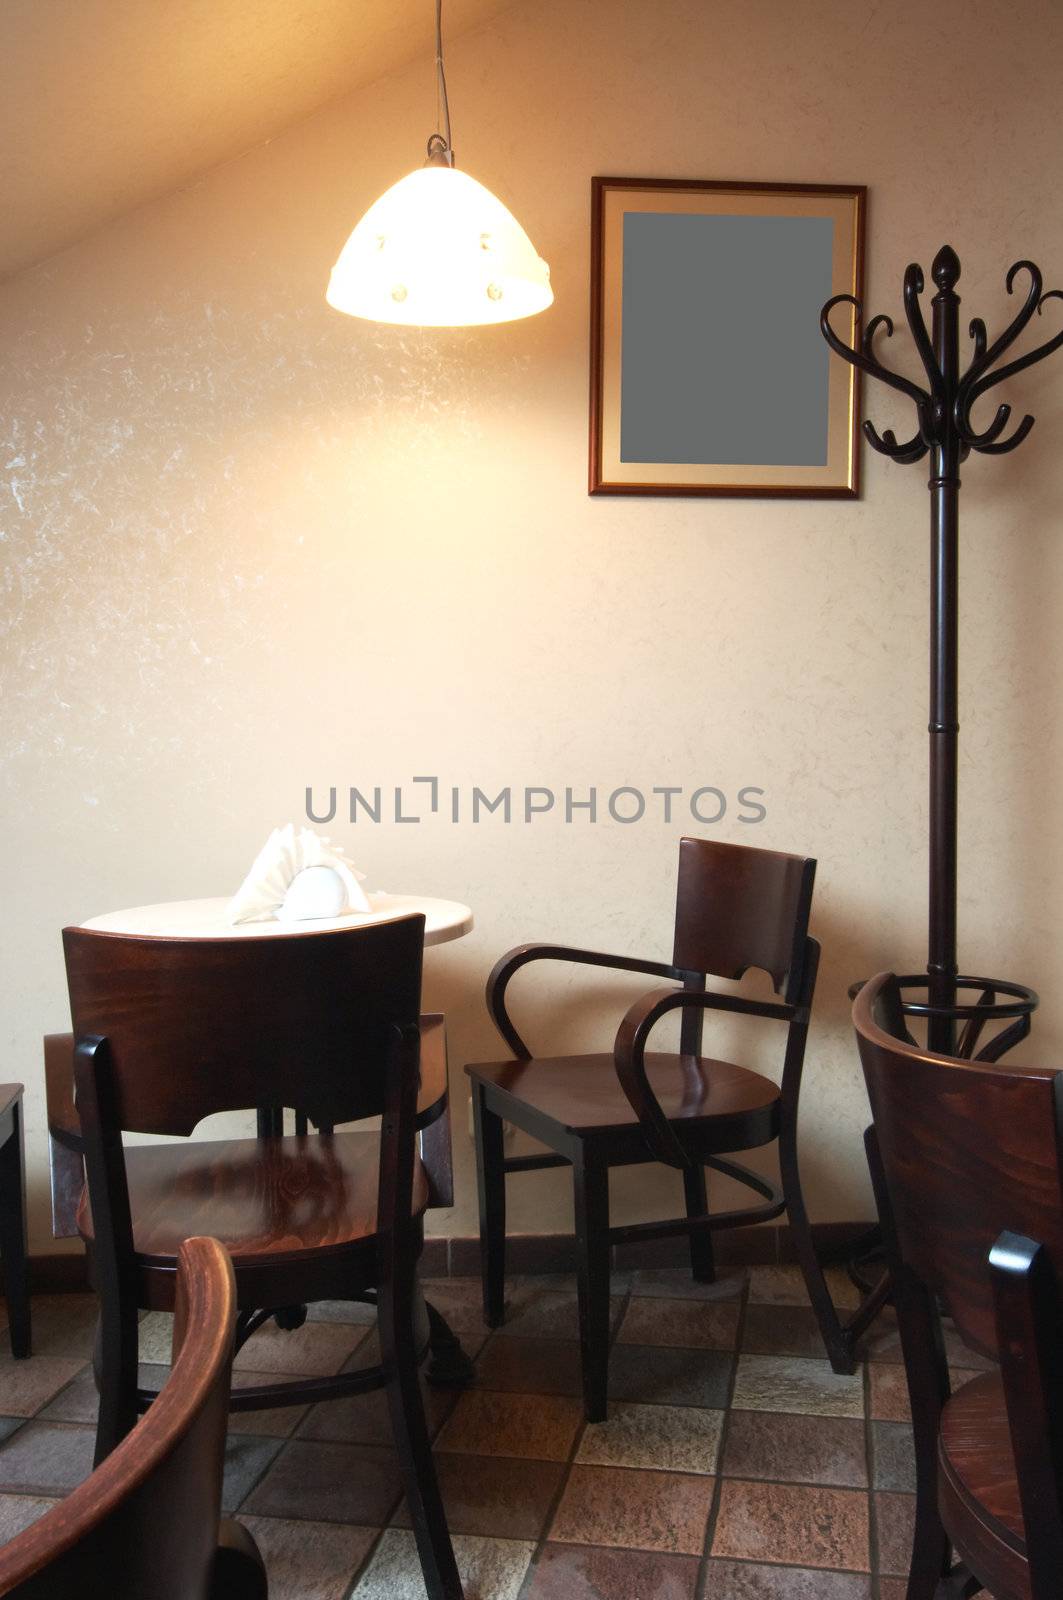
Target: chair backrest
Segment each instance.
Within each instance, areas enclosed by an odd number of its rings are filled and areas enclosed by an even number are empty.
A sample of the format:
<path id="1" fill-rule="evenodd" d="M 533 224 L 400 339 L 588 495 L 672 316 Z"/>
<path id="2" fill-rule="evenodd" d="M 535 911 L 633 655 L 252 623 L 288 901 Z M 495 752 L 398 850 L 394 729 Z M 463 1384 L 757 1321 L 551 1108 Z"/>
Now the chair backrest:
<path id="1" fill-rule="evenodd" d="M 68 1600 L 72 1596 L 116 1600 L 204 1600 L 209 1595 L 219 1533 L 223 1467 L 236 1306 L 232 1264 L 224 1248 L 214 1239 L 194 1238 L 180 1246 L 173 1369 L 156 1402 L 128 1436 L 75 1491 L 0 1550 L 0 1595 L 26 1600 Z"/>
<path id="2" fill-rule="evenodd" d="M 751 847 L 686 837 L 681 839 L 673 962 L 677 968 L 735 980 L 750 968 L 761 968 L 769 974 L 776 990 L 789 1001 L 795 1000 L 802 980 L 816 862 L 812 859 Z"/>
<path id="3" fill-rule="evenodd" d="M 203 1118 L 216 1112 L 254 1107 L 296 1107 L 320 1127 L 380 1114 L 384 1109 L 389 1040 L 394 1028 L 418 1024 L 425 917 L 417 914 L 386 923 L 337 931 L 224 939 L 138 937 L 73 927 L 63 934 L 74 1033 L 79 1040 L 102 1035 L 108 1043 L 117 1124 L 124 1130 L 188 1135 Z"/>
<path id="4" fill-rule="evenodd" d="M 1053 1070 L 1022 1065 L 984 1064 L 933 1054 L 894 1036 L 903 1026 L 895 976 L 883 973 L 866 983 L 856 998 L 853 1014 L 898 1251 L 903 1264 L 947 1307 L 965 1341 L 991 1358 L 998 1355 L 995 1304 L 987 1256 L 1004 1230 L 1026 1237 L 1043 1246 L 1063 1287 L 1063 1076 Z"/>

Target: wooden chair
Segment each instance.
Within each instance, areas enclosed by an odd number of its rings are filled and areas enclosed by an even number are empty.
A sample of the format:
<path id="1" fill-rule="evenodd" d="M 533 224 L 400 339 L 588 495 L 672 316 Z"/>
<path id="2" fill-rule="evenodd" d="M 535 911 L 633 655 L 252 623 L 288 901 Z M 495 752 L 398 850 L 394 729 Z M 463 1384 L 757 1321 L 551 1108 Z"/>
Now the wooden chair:
<path id="1" fill-rule="evenodd" d="M 9 1319 L 9 1336 L 12 1354 L 19 1359 L 31 1355 L 31 1322 L 27 1250 L 22 1103 L 23 1084 L 0 1085 L 0 1244 L 4 1273 L 4 1287 Z"/>
<path id="2" fill-rule="evenodd" d="M 893 1286 L 912 1407 L 917 1466 L 916 1524 L 907 1600 L 966 1596 L 983 1587 L 998 1600 L 1059 1600 L 1063 1580 L 1063 1073 L 1024 1065 L 988 1064 L 935 1055 L 918 1047 L 905 1031 L 897 979 L 883 973 L 862 987 L 852 1010 L 874 1118 L 867 1145 Z M 939 1306 L 950 1315 L 963 1342 L 1000 1365 L 950 1394 Z M 950 1562 L 950 1542 L 960 1559 L 957 1567 Z"/>
<path id="3" fill-rule="evenodd" d="M 232 1264 L 224 1248 L 213 1238 L 191 1238 L 180 1247 L 176 1265 L 174 1365 L 156 1403 L 123 1443 L 67 1498 L 0 1549 L 0 1595 L 25 1600 L 251 1600 L 267 1600 L 266 1572 L 252 1536 L 239 1524 L 219 1520 L 236 1303 Z"/>
<path id="4" fill-rule="evenodd" d="M 769 1220 L 788 1212 L 797 1252 L 832 1362 L 838 1370 L 852 1370 L 851 1332 L 838 1322 L 813 1244 L 799 1178 L 796 1142 L 799 1090 L 820 946 L 807 934 L 815 861 L 775 852 L 688 838 L 681 841 L 672 964 L 542 944 L 520 946 L 499 960 L 487 983 L 487 1006 L 513 1058 L 466 1067 L 473 1083 L 485 1319 L 493 1327 L 504 1320 L 505 1175 L 570 1164 L 573 1173 L 584 1405 L 589 1421 L 606 1416 L 610 1259 L 612 1245 L 686 1234 L 694 1278 L 713 1281 L 712 1231 Z M 609 1054 L 535 1058 L 505 1009 L 508 985 L 518 969 L 544 959 L 650 974 L 682 986 L 651 991 L 628 1010 Z M 658 1160 L 683 1172 L 686 1216 L 673 1220 L 611 1228 L 608 1213 L 609 1168 Z M 785 1023 L 786 1046 L 781 1085 L 742 1066 L 701 1056 L 702 1018 L 707 1010 Z M 709 1215 L 705 1168 L 726 1174 L 761 1195 L 765 1204 Z M 753 966 L 767 972 L 782 1001 L 764 1001 L 706 989 L 706 976 L 737 980 Z M 723 1156 L 780 1141 L 781 1187 Z M 658 1020 L 679 1007 L 682 1012 L 680 1055 L 646 1054 L 648 1039 Z M 503 1122 L 509 1122 L 548 1147 L 550 1154 L 506 1157 L 503 1142 Z"/>
<path id="5" fill-rule="evenodd" d="M 51 1191 L 52 1231 L 55 1238 L 78 1237 L 78 1213 L 85 1181 L 84 1142 L 74 1100 L 74 1035 L 67 1033 L 45 1035 L 43 1041 Z M 449 1099 L 449 1077 L 445 1017 L 439 1013 L 422 1013 L 420 1020 L 420 1090 L 416 1123 L 422 1164 L 429 1189 L 428 1209 L 453 1207 L 454 1198 Z M 445 1318 L 431 1302 L 424 1303 L 429 1326 L 429 1359 L 426 1375 L 430 1385 L 447 1388 L 466 1388 L 475 1378 L 475 1369 Z M 284 1113 L 258 1109 L 259 1135 L 268 1138 L 284 1133 Z M 284 1307 L 272 1312 L 278 1326 L 293 1330 L 305 1320 L 305 1307 Z M 261 1318 L 245 1310 L 238 1324 L 238 1347 L 261 1322 Z M 307 1133 L 306 1114 L 297 1112 L 293 1120 L 296 1134 Z M 362 1298 L 372 1300 L 376 1292 L 370 1289 Z"/>
<path id="6" fill-rule="evenodd" d="M 383 1364 L 374 1370 L 239 1389 L 232 1397 L 233 1410 L 307 1403 L 386 1386 L 399 1461 L 430 1600 L 461 1600 L 462 1594 L 432 1460 L 419 1383 L 412 1300 L 430 1187 L 415 1147 L 420 1079 L 419 1009 L 424 917 L 417 915 L 372 927 L 249 940 L 144 938 L 68 927 L 64 939 L 74 1032 L 76 1092 L 88 1181 L 78 1217 L 101 1307 L 98 1370 L 101 1399 L 96 1455 L 102 1459 L 129 1429 L 147 1396 L 137 1391 L 137 1311 L 173 1307 L 176 1257 L 182 1238 L 209 1227 L 231 1250 L 244 1335 L 278 1308 L 376 1293 Z M 210 1114 L 255 1106 L 265 1118 L 292 1107 L 319 1131 L 251 1139 L 198 1141 L 123 1148 L 122 1131 L 187 1136 Z M 333 1131 L 337 1125 L 381 1114 L 381 1134 Z"/>

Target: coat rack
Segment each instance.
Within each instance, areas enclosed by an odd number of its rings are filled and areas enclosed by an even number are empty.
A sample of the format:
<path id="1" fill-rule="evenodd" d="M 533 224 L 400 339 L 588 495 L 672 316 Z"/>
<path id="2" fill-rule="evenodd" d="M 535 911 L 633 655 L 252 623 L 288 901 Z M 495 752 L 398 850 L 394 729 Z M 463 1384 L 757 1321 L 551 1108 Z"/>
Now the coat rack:
<path id="1" fill-rule="evenodd" d="M 999 367 L 994 366 L 1050 298 L 1063 299 L 1063 290 L 1043 291 L 1041 271 L 1026 259 L 1012 265 L 1005 282 L 1010 295 L 1020 273 L 1029 279 L 1025 302 L 1006 329 L 990 345 L 984 321 L 975 317 L 968 326 L 974 354 L 965 374 L 960 374 L 959 297 L 954 290 L 962 269 L 955 251 L 946 244 L 937 253 L 930 272 L 938 290 L 932 301 L 932 333 L 928 333 L 919 300 L 925 282 L 920 265 L 911 263 L 904 273 L 903 296 L 907 322 L 928 378 L 928 390 L 886 367 L 872 352 L 880 328 L 891 338 L 895 327 L 889 315 L 873 316 L 856 348 L 845 343 L 830 325 L 831 310 L 841 302 L 855 307 L 854 338 L 858 337 L 861 306 L 854 296 L 835 295 L 821 311 L 821 330 L 831 350 L 856 368 L 908 396 L 916 405 L 917 431 L 903 443 L 888 429 L 880 436 L 870 421 L 863 422 L 864 435 L 875 450 L 902 464 L 916 464 L 930 452 L 931 534 L 929 926 L 927 972 L 900 978 L 902 989 L 927 990 L 926 1002 L 904 999 L 905 1014 L 926 1019 L 928 1047 L 932 1050 L 985 1061 L 996 1060 L 1028 1034 L 1038 995 L 1021 984 L 959 975 L 956 953 L 958 684 L 958 503 L 961 464 L 972 451 L 995 456 L 1014 450 L 1028 435 L 1036 419 L 1026 414 L 1005 438 L 1012 408 L 1001 403 L 990 425 L 979 432 L 971 420 L 972 407 L 989 389 L 1063 347 L 1063 332 L 1031 351 Z M 1004 1020 L 1008 1024 L 975 1054 L 986 1023 Z M 974 1003 L 957 1003 L 959 991 L 978 990 Z"/>

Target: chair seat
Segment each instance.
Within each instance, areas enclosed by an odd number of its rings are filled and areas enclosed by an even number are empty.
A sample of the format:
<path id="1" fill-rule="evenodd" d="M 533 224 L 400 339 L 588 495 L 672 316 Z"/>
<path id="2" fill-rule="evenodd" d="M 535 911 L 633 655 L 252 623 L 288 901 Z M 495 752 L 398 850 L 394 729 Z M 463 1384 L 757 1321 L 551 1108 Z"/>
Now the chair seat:
<path id="1" fill-rule="evenodd" d="M 1025 1532 L 1003 1386 L 999 1373 L 995 1371 L 970 1380 L 949 1399 L 943 1411 L 939 1439 L 939 1485 L 942 1519 L 961 1555 L 972 1564 L 988 1590 L 1005 1595 L 1029 1593 Z"/>
<path id="2" fill-rule="evenodd" d="M 231 1253 L 236 1269 L 268 1257 L 272 1264 L 371 1240 L 376 1236 L 379 1139 L 375 1134 L 342 1132 L 335 1135 L 173 1143 L 125 1148 L 135 1251 L 143 1265 L 170 1266 L 185 1238 L 208 1234 L 220 1239 Z M 419 1159 L 414 1172 L 413 1211 L 419 1216 L 427 1206 L 429 1188 Z M 78 1231 L 88 1243 L 94 1238 L 90 1206 L 84 1190 L 78 1210 Z"/>
<path id="3" fill-rule="evenodd" d="M 527 1106 L 575 1134 L 584 1135 L 637 1125 L 639 1121 L 618 1080 L 612 1053 L 479 1063 L 467 1067 L 470 1077 L 496 1087 L 513 1100 Z M 668 1120 L 696 1125 L 726 1120 L 728 1124 L 747 1125 L 749 1137 L 759 1128 L 755 1143 L 774 1138 L 780 1090 L 771 1079 L 730 1062 L 662 1053 L 645 1055 L 646 1074 Z"/>

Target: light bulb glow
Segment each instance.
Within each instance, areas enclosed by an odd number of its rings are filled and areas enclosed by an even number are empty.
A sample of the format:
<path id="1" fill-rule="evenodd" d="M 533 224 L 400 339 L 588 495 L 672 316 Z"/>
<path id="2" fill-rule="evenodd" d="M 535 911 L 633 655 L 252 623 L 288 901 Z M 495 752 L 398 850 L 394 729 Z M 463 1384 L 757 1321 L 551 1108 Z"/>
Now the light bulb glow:
<path id="1" fill-rule="evenodd" d="M 496 323 L 523 318 L 544 310 L 553 302 L 548 266 L 537 254 L 526 233 L 506 207 L 479 182 L 454 167 L 430 164 L 407 175 L 384 193 L 356 224 L 333 269 L 326 298 L 337 311 L 372 320 L 406 325 L 457 326 Z"/>

